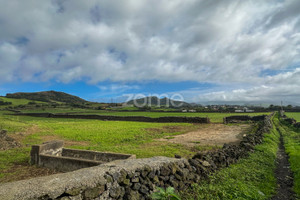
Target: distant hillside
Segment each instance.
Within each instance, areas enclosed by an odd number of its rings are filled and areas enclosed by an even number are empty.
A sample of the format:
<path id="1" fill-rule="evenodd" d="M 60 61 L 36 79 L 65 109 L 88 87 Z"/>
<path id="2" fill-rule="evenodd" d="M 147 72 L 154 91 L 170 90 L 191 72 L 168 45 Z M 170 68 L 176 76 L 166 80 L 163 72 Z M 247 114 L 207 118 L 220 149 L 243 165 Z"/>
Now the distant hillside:
<path id="1" fill-rule="evenodd" d="M 161 106 L 178 107 L 190 107 L 190 104 L 182 101 L 178 101 L 166 98 L 159 99 L 159 98 L 155 96 L 150 96 L 152 97 L 148 97 L 132 100 L 131 100 L 125 103 L 128 105 L 134 105 L 138 107 L 145 106 Z"/>
<path id="2" fill-rule="evenodd" d="M 14 93 L 10 94 L 9 92 L 6 96 L 8 98 L 22 99 L 26 99 L 40 101 L 48 102 L 55 101 L 63 102 L 68 103 L 72 103 L 79 104 L 86 103 L 87 101 L 76 96 L 71 95 L 63 92 L 49 91 L 43 91 L 45 92 L 40 92 L 26 93 L 22 92 Z"/>
<path id="3" fill-rule="evenodd" d="M 34 100 L 22 99 L 8 98 L 4 97 L 0 97 L 0 107 L 3 106 L 1 107 L 12 106 L 16 106 L 28 104 L 28 103 L 33 102 L 33 101 Z M 46 102 L 38 101 L 34 101 L 34 102 L 38 104 L 42 104 Z"/>

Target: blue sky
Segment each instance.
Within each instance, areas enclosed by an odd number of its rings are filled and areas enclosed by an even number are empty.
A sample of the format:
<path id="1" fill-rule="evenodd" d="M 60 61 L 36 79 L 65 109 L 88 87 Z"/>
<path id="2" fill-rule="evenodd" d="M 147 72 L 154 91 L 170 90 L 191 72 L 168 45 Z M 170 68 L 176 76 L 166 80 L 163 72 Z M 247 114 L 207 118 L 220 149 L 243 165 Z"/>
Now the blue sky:
<path id="1" fill-rule="evenodd" d="M 140 82 L 132 83 L 121 83 L 115 82 L 113 83 L 109 81 L 101 82 L 96 85 L 88 84 L 83 81 L 79 81 L 72 83 L 60 83 L 53 81 L 42 83 L 11 83 L 3 84 L 0 93 L 3 96 L 8 93 L 12 93 L 21 91 L 24 92 L 33 92 L 53 90 L 58 91 L 65 92 L 74 95 L 79 96 L 85 99 L 90 101 L 105 102 L 122 102 L 126 100 L 129 94 L 130 95 L 142 94 L 146 96 L 158 95 L 167 95 L 171 98 L 172 94 L 182 90 L 183 91 L 188 90 L 194 88 L 205 91 L 214 87 L 213 84 L 193 82 L 189 81 L 181 82 L 175 82 L 177 83 L 170 82 L 148 81 L 144 83 Z"/>
<path id="2" fill-rule="evenodd" d="M 176 94 L 182 96 L 183 100 L 190 102 L 270 102 L 274 103 L 287 102 L 300 103 L 300 1 L 296 0 L 280 1 L 276 0 L 264 1 L 240 0 L 219 1 L 177 0 L 172 1 L 164 0 L 144 0 L 140 1 L 132 0 L 102 1 L 98 0 L 83 1 L 77 0 L 53 1 L 23 0 L 9 1 L 0 0 L 1 5 L 0 14 L 0 95 L 13 92 L 29 92 L 51 90 L 63 91 L 92 101 L 122 101 L 129 96 L 146 95 L 166 95 L 170 97 Z"/>

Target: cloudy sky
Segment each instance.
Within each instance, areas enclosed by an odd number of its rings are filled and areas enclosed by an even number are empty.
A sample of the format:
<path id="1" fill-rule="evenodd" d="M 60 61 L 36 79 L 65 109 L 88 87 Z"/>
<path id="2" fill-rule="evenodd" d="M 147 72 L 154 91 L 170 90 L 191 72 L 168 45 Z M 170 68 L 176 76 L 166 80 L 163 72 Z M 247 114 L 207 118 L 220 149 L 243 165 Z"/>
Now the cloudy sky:
<path id="1" fill-rule="evenodd" d="M 77 0 L 53 0 L 49 1 L 31 0 L 0 0 L 0 96 L 10 92 L 28 92 L 46 90 L 57 90 L 71 93 L 90 100 L 104 101 L 130 94 L 166 94 L 170 95 L 180 93 L 188 102 L 227 101 L 274 101 L 280 103 L 279 101 L 300 103 L 300 0 L 294 0 L 231 0 L 171 0 L 91 0 L 87 1 Z"/>

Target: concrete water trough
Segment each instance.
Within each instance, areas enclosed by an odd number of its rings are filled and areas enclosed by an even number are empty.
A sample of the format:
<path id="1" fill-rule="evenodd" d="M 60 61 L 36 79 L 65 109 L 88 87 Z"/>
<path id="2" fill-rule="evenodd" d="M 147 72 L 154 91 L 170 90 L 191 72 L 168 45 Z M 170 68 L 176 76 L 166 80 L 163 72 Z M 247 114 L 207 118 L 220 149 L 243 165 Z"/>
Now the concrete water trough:
<path id="1" fill-rule="evenodd" d="M 83 150 L 64 148 L 64 142 L 60 140 L 57 141 L 51 141 L 44 143 L 40 145 L 33 145 L 30 154 L 30 164 L 57 170 L 61 172 L 67 172 L 72 171 L 83 168 L 95 166 L 116 160 L 135 159 L 136 155 L 115 153 L 104 152 L 100 152 L 87 150 Z"/>

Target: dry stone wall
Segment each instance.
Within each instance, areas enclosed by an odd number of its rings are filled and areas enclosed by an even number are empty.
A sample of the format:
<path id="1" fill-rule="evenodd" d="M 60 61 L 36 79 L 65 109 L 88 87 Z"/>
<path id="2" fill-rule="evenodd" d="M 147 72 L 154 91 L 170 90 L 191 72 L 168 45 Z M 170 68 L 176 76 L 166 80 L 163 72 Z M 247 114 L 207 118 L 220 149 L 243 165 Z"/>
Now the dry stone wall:
<path id="1" fill-rule="evenodd" d="M 82 169 L 72 172 L 27 180 L 4 184 L 0 186 L 0 199 L 3 200 L 21 199 L 25 200 L 34 199 L 58 199 L 65 200 L 94 199 L 98 200 L 103 199 L 149 199 L 149 195 L 155 190 L 155 187 L 166 187 L 171 186 L 178 190 L 183 190 L 191 185 L 204 179 L 212 172 L 236 162 L 241 158 L 246 156 L 253 150 L 255 145 L 261 143 L 263 139 L 263 134 L 269 132 L 272 127 L 271 116 L 266 116 L 259 124 L 259 128 L 257 129 L 256 133 L 245 136 L 239 145 L 224 145 L 222 149 L 205 153 L 201 152 L 197 153 L 192 159 L 159 157 L 148 158 L 144 159 L 122 160 L 115 161 L 94 167 Z"/>
<path id="2" fill-rule="evenodd" d="M 300 122 L 298 122 L 293 118 L 289 118 L 285 115 L 283 115 L 282 118 L 284 121 L 285 122 L 295 127 L 296 128 L 300 129 Z"/>
<path id="3" fill-rule="evenodd" d="M 224 124 L 233 123 L 237 123 L 245 121 L 251 121 L 255 122 L 263 120 L 265 120 L 263 119 L 267 116 L 265 115 L 254 116 L 242 115 L 238 115 L 234 116 L 224 117 L 223 120 Z"/>
<path id="4" fill-rule="evenodd" d="M 12 115 L 23 115 L 37 117 L 42 117 L 61 118 L 65 118 L 86 119 L 95 119 L 113 121 L 127 121 L 148 122 L 170 123 L 174 122 L 175 123 L 210 123 L 210 119 L 209 118 L 195 117 L 175 117 L 177 116 L 171 117 L 161 117 L 155 118 L 140 116 L 120 116 L 100 115 L 84 115 L 62 114 L 42 113 L 17 113 Z"/>

